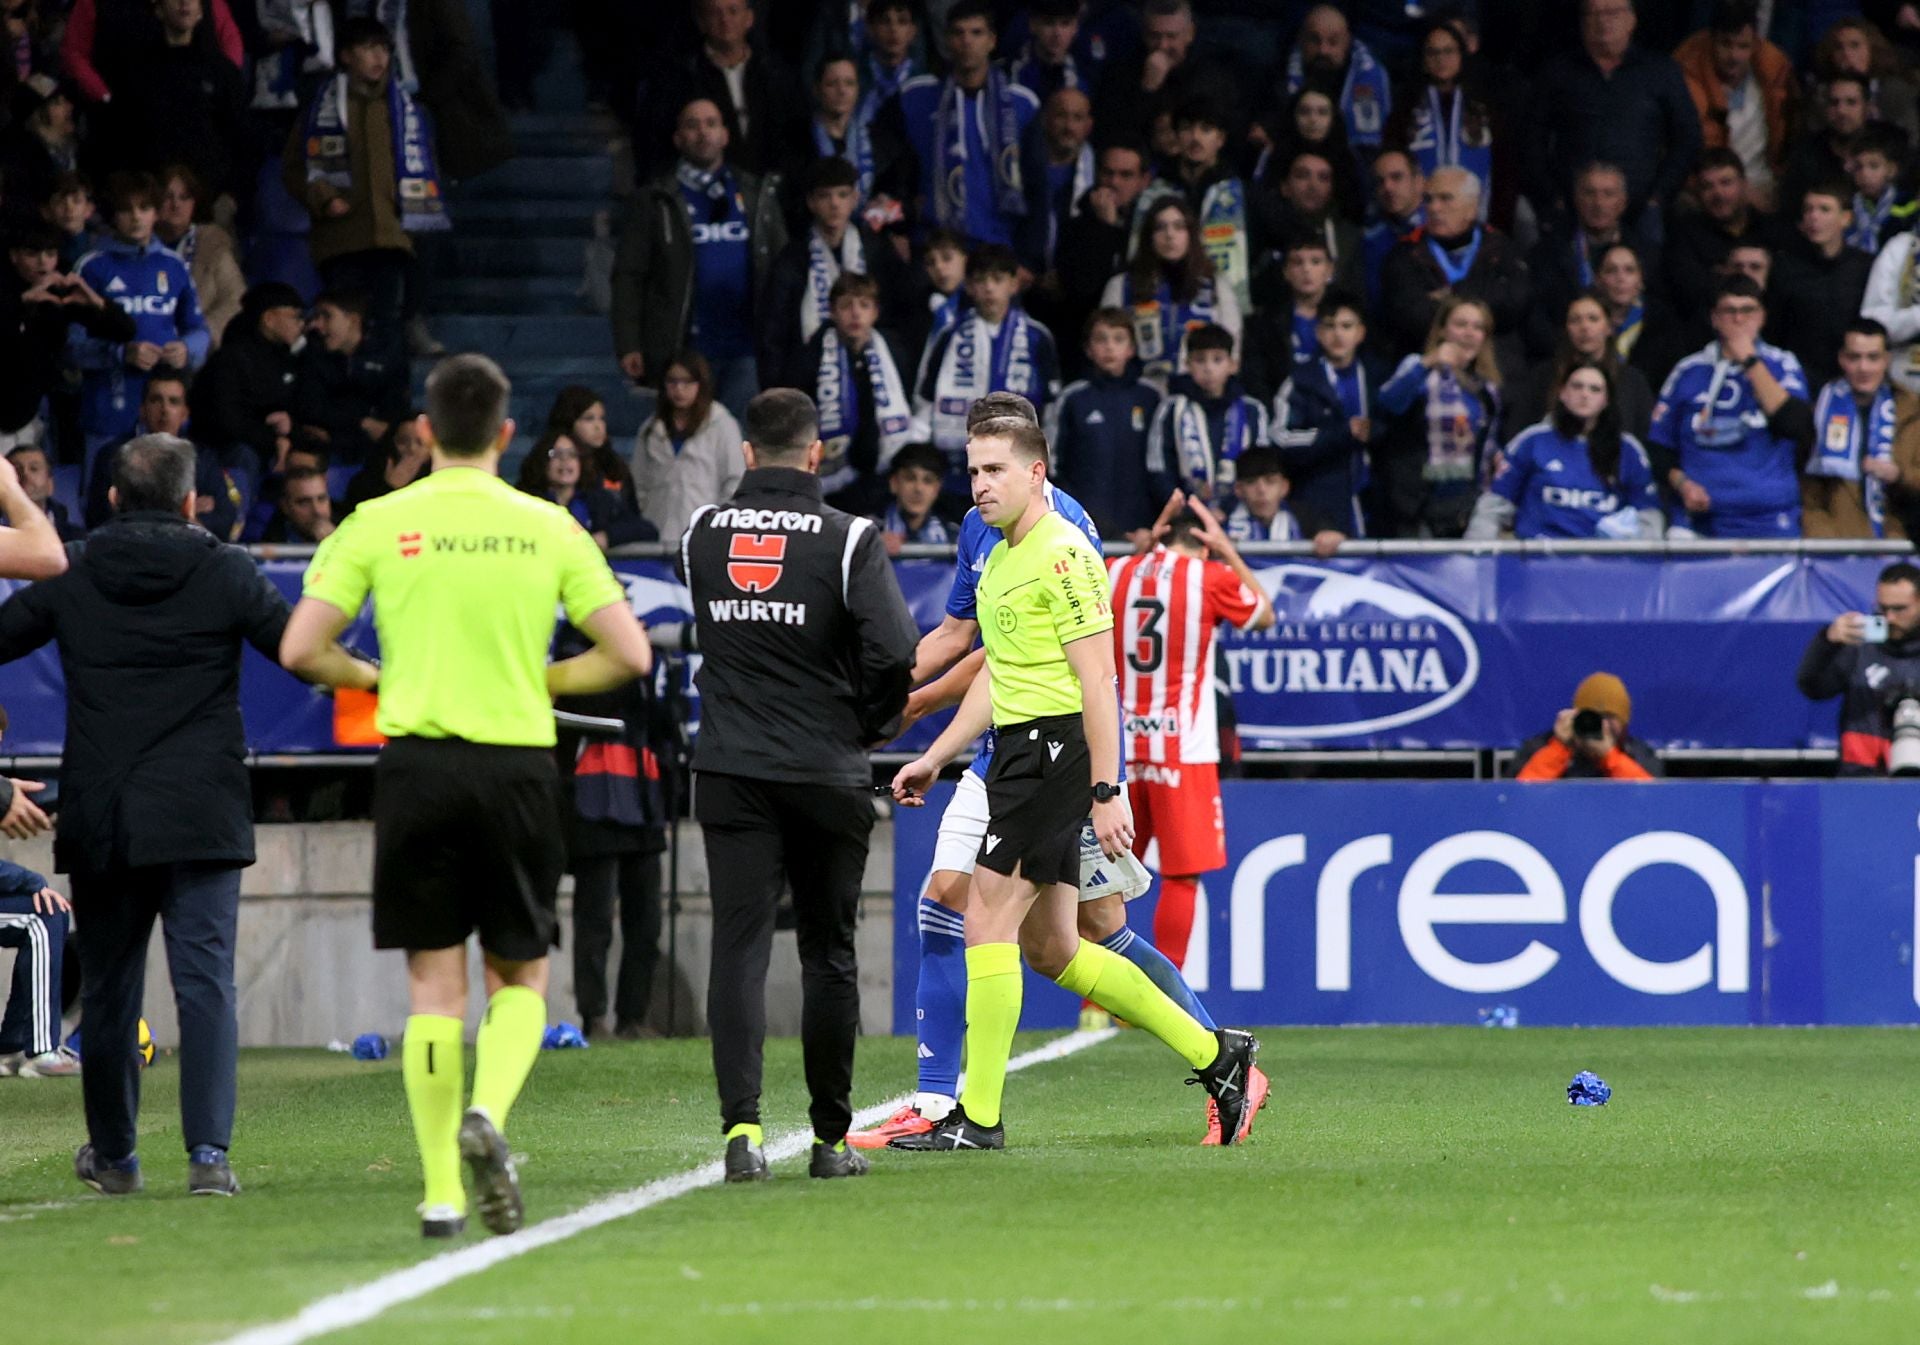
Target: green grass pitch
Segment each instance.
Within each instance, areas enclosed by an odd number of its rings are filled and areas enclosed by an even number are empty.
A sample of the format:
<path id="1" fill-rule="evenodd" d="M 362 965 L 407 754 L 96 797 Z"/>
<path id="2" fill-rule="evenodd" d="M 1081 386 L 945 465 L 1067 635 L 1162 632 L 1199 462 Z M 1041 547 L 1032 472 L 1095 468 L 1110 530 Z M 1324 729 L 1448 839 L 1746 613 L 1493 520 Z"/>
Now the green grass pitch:
<path id="1" fill-rule="evenodd" d="M 327 1339 L 353 1345 L 760 1341 L 792 1345 L 937 1339 L 1086 1341 L 1539 1342 L 1913 1341 L 1920 1333 L 1920 1034 L 1904 1031 L 1343 1029 L 1263 1032 L 1275 1095 L 1245 1149 L 1199 1149 L 1203 1099 L 1168 1052 L 1133 1032 L 1010 1080 L 1006 1154 L 879 1155 L 869 1179 L 821 1184 L 790 1159 L 767 1187 L 702 1189 L 460 1280 Z M 81 1129 L 77 1082 L 0 1081 L 0 1264 L 10 1273 L 0 1339 L 40 1345 L 167 1345 L 216 1341 L 425 1257 L 413 1210 L 419 1186 L 396 1060 L 374 1065 L 313 1051 L 245 1053 L 234 1167 L 247 1189 L 237 1201 L 188 1199 L 175 1110 L 177 1071 L 165 1059 L 145 1076 L 145 1196 L 109 1201 L 79 1187 L 69 1166 Z M 704 1041 L 670 1041 L 545 1054 L 511 1122 L 532 1223 L 715 1158 L 720 1144 Z M 911 1085 L 912 1042 L 872 1038 L 861 1043 L 858 1103 L 874 1103 Z M 768 1123 L 776 1133 L 805 1123 L 796 1043 L 769 1043 Z M 1616 1088 L 1607 1108 L 1570 1108 L 1562 1090 L 1577 1069 L 1592 1068 Z"/>

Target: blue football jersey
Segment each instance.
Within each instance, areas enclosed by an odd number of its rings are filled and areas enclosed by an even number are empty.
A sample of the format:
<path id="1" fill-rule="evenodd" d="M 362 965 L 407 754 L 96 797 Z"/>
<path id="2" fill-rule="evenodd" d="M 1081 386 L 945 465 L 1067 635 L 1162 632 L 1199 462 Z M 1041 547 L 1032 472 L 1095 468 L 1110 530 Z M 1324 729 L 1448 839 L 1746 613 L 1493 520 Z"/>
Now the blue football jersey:
<path id="1" fill-rule="evenodd" d="M 1529 428 L 1509 442 L 1504 451 L 1504 466 L 1490 484 L 1491 491 L 1515 504 L 1515 538 L 1591 538 L 1601 535 L 1601 521 L 1624 510 L 1658 509 L 1660 505 L 1649 461 L 1641 444 L 1631 435 L 1622 435 L 1617 488 L 1602 480 L 1592 467 L 1584 440 L 1567 440 L 1545 422 Z"/>

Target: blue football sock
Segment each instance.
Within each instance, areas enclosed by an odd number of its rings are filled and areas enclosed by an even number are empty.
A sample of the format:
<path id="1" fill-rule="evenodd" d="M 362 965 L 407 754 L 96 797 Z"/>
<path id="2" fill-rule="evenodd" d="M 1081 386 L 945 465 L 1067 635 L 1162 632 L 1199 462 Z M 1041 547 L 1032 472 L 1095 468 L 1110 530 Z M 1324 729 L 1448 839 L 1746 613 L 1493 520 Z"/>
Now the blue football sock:
<path id="1" fill-rule="evenodd" d="M 1101 942 L 1103 946 L 1138 966 L 1158 988 L 1208 1030 L 1217 1030 L 1217 1024 L 1185 981 L 1180 972 L 1148 939 L 1141 937 L 1129 927 L 1124 926 L 1113 935 Z"/>
<path id="2" fill-rule="evenodd" d="M 916 999 L 919 1070 L 918 1092 L 956 1097 L 966 1020 L 967 973 L 963 915 L 922 896 L 918 904 L 921 953 Z"/>

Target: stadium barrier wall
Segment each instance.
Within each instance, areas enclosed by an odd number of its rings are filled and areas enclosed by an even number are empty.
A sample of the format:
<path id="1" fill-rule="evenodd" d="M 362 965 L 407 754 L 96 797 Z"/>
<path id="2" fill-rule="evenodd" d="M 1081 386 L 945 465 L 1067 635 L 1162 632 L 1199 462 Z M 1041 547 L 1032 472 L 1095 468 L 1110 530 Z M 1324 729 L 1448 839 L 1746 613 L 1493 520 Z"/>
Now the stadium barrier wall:
<path id="1" fill-rule="evenodd" d="M 1920 781 L 1624 783 L 1312 782 L 1234 780 L 1223 783 L 1229 865 L 1207 877 L 1188 961 L 1188 979 L 1223 1024 L 1476 1024 L 1485 1010 L 1510 1005 L 1523 1025 L 1743 1025 L 1920 1023 Z M 950 786 L 941 786 L 924 810 L 895 810 L 894 1031 L 913 1032 L 918 943 L 914 910 Z M 1029 972 L 1023 1027 L 1063 1027 L 1077 1020 L 1077 1000 Z M 1130 923 L 1150 934 L 1152 897 L 1130 907 Z"/>
<path id="2" fill-rule="evenodd" d="M 1279 617 L 1272 631 L 1221 636 L 1222 659 L 1244 745 L 1251 749 L 1496 749 L 1511 746 L 1548 727 L 1581 678 L 1600 667 L 1622 676 L 1635 699 L 1634 733 L 1657 747 L 1695 749 L 1829 749 L 1836 743 L 1836 709 L 1807 702 L 1794 688 L 1793 673 L 1809 636 L 1841 611 L 1869 608 L 1874 577 L 1891 556 L 1799 544 L 1726 550 L 1609 547 L 1473 548 L 1377 543 L 1355 556 L 1322 561 L 1265 548 L 1251 559 Z M 242 694 L 251 749 L 258 755 L 336 754 L 331 701 L 247 652 Z M 21 756 L 57 756 L 64 718 L 58 658 L 50 648 L 0 668 L 0 701 L 10 713 L 9 750 Z M 690 618 L 689 597 L 665 559 L 622 556 L 614 562 L 637 613 L 653 627 L 682 625 Z M 950 558 L 897 561 L 900 584 L 923 630 L 940 622 L 951 577 Z M 306 560 L 273 552 L 260 563 L 283 592 L 296 597 Z M 349 642 L 372 653 L 378 646 L 368 614 L 348 630 Z M 943 720 L 921 723 L 897 745 L 915 751 L 932 740 Z M 662 664 L 689 684 L 699 656 Z"/>

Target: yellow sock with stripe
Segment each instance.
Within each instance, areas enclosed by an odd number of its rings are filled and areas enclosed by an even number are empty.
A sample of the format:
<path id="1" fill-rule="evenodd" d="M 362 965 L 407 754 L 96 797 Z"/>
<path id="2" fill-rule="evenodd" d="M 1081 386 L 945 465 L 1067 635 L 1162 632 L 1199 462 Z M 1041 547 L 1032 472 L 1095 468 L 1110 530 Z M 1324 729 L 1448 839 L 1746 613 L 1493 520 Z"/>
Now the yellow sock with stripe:
<path id="1" fill-rule="evenodd" d="M 1219 1052 L 1218 1039 L 1206 1028 L 1164 993 L 1138 966 L 1099 944 L 1083 939 L 1074 957 L 1056 979 L 1056 983 L 1158 1038 L 1188 1061 L 1196 1070 L 1213 1063 Z"/>
<path id="2" fill-rule="evenodd" d="M 971 946 L 966 949 L 967 976 L 966 1019 L 966 1077 L 961 1102 L 970 1121 L 989 1128 L 1000 1124 L 1006 1070 L 1021 1011 L 1023 988 L 1019 947 L 1011 942 Z"/>
<path id="3" fill-rule="evenodd" d="M 734 1138 L 744 1136 L 754 1148 L 764 1147 L 764 1131 L 762 1125 L 751 1123 L 740 1123 L 730 1128 L 726 1133 L 726 1137 L 729 1141 Z"/>
<path id="4" fill-rule="evenodd" d="M 476 1037 L 476 1064 L 471 1106 L 485 1110 L 495 1127 L 504 1135 L 510 1109 L 517 1098 L 540 1051 L 546 1024 L 545 997 L 524 986 L 505 986 L 492 996 Z"/>
<path id="5" fill-rule="evenodd" d="M 439 1015 L 415 1014 L 408 1018 L 403 1041 L 403 1078 L 425 1180 L 424 1202 L 428 1206 L 448 1206 L 463 1214 L 466 1208 L 458 1143 L 464 1084 L 463 1020 Z"/>

